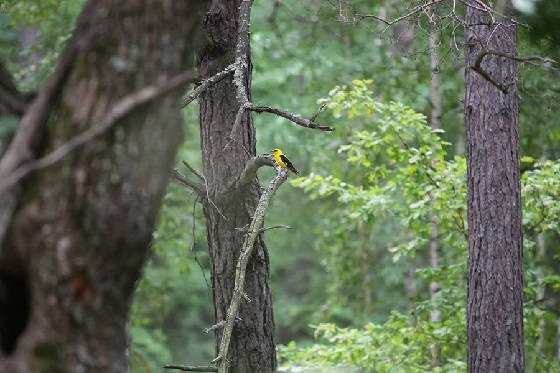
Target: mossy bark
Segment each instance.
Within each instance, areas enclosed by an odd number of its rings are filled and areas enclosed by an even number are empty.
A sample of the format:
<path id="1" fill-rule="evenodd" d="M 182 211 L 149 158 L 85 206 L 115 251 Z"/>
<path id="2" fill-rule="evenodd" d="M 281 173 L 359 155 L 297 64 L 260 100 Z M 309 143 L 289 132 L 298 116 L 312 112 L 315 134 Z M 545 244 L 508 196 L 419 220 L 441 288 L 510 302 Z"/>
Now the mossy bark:
<path id="1" fill-rule="evenodd" d="M 168 173 L 182 139 L 182 121 L 179 108 L 182 90 L 176 90 L 136 109 L 118 122 L 112 130 L 77 150 L 55 165 L 35 174 L 26 182 L 21 202 L 14 216 L 1 252 L 0 263 L 9 263 L 10 273 L 19 276 L 29 290 L 28 310 L 19 303 L 8 303 L 22 314 L 28 313 L 23 332 L 13 343 L 12 352 L 0 351 L 0 372 L 126 372 L 128 367 L 126 326 L 131 295 L 147 255 L 155 220 L 168 179 Z M 44 152 L 50 152 L 72 137 L 97 124 L 118 100 L 144 87 L 169 79 L 192 65 L 202 1 L 151 1 L 147 0 L 97 1 L 90 0 L 85 5 L 69 48 L 79 48 L 49 120 Z M 8 309 L 0 309 L 0 319 L 6 315 Z"/>

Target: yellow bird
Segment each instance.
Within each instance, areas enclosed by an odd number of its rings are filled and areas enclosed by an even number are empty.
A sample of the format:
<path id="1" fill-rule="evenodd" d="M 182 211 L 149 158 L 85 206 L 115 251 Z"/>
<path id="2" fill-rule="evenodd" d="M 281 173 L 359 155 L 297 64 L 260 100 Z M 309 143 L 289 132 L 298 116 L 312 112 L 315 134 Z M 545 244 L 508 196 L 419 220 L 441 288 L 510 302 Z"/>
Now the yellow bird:
<path id="1" fill-rule="evenodd" d="M 280 166 L 289 170 L 296 174 L 299 174 L 299 172 L 293 165 L 287 157 L 283 154 L 282 150 L 278 149 L 273 149 L 272 151 L 274 155 L 276 161 Z"/>

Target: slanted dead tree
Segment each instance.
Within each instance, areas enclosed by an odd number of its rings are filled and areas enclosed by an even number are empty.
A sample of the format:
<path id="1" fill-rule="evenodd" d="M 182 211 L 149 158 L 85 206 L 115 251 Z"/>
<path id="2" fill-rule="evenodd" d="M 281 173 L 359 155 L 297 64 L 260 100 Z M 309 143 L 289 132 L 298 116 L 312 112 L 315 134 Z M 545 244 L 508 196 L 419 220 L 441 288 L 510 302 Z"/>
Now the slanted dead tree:
<path id="1" fill-rule="evenodd" d="M 274 326 L 269 276 L 268 252 L 264 241 L 262 224 L 270 198 L 286 177 L 285 171 L 280 170 L 272 182 L 262 190 L 257 178 L 257 170 L 264 166 L 276 166 L 270 155 L 256 155 L 256 136 L 251 113 L 269 113 L 282 117 L 299 126 L 320 131 L 333 131 L 332 127 L 316 122 L 321 107 L 312 116 L 305 118 L 283 109 L 254 103 L 251 97 L 250 24 L 251 0 L 217 0 L 212 3 L 203 19 L 203 27 L 209 43 L 198 53 L 199 71 L 205 77 L 194 90 L 185 96 L 184 106 L 198 99 L 199 107 L 203 171 L 199 172 L 185 162 L 189 173 L 185 175 L 176 170 L 171 175 L 181 184 L 196 192 L 205 213 L 211 270 L 215 323 L 204 331 L 216 333 L 216 357 L 213 364 L 204 366 L 180 365 L 167 365 L 166 368 L 187 371 L 253 372 L 264 373 L 276 371 L 276 362 L 274 340 Z M 214 63 L 219 67 L 208 67 Z"/>

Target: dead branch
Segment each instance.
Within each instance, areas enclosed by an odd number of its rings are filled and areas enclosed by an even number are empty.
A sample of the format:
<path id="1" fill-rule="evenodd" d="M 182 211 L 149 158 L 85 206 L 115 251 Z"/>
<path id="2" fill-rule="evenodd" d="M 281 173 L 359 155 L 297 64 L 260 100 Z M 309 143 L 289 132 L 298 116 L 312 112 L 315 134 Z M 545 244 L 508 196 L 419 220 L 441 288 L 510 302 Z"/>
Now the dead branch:
<path id="1" fill-rule="evenodd" d="M 445 0 L 431 0 L 427 2 L 414 7 L 407 13 L 403 15 L 398 17 L 391 21 L 386 20 L 381 17 L 375 15 L 367 14 L 355 14 L 352 23 L 357 25 L 361 21 L 369 18 L 374 19 L 383 23 L 387 26 L 383 32 L 385 32 L 389 27 L 410 17 L 422 11 L 423 11 L 432 6 Z"/>
<path id="2" fill-rule="evenodd" d="M 260 167 L 267 166 L 274 167 L 276 163 L 272 155 L 270 154 L 262 154 L 249 159 L 247 162 L 244 169 L 237 180 L 233 183 L 232 187 L 228 188 L 230 190 L 237 189 L 241 188 L 245 186 L 255 179 L 257 172 Z"/>
<path id="3" fill-rule="evenodd" d="M 477 58 L 476 62 L 481 63 L 483 58 L 487 55 L 493 55 L 510 59 L 520 62 L 525 63 L 530 63 L 534 64 L 538 66 L 543 66 L 547 67 L 553 64 L 557 64 L 558 62 L 551 58 L 533 55 L 534 56 L 517 56 L 502 52 L 493 50 L 489 50 L 481 53 Z M 540 62 L 540 64 L 535 64 L 535 62 Z"/>
<path id="4" fill-rule="evenodd" d="M 308 128 L 315 129 L 323 131 L 334 131 L 334 127 L 321 125 L 315 122 L 314 120 L 321 111 L 316 112 L 310 119 L 306 119 L 300 116 L 291 113 L 285 110 L 268 106 L 256 105 L 251 104 L 245 109 L 259 113 L 265 112 L 272 113 L 287 119 L 298 125 Z"/>
<path id="5" fill-rule="evenodd" d="M 189 179 L 183 175 L 176 169 L 171 171 L 171 177 L 187 188 L 192 190 L 197 193 L 197 194 L 201 200 L 206 199 L 206 189 L 205 185 L 195 182 Z"/>
<path id="6" fill-rule="evenodd" d="M 204 182 L 205 182 L 205 179 L 203 175 L 193 167 L 184 160 L 182 162 L 185 166 L 186 167 L 194 174 L 200 179 Z"/>
<path id="7" fill-rule="evenodd" d="M 224 327 L 227 321 L 223 320 L 215 324 L 210 327 L 203 329 L 203 332 L 207 334 L 211 332 L 212 331 L 220 329 Z"/>
<path id="8" fill-rule="evenodd" d="M 472 8 L 480 11 L 485 12 L 490 16 L 491 20 L 491 25 L 496 23 L 495 15 L 510 22 L 513 24 L 512 26 L 518 25 L 528 29 L 530 28 L 528 24 L 519 21 L 514 18 L 506 16 L 506 15 L 496 10 L 482 1 L 480 0 L 474 0 L 470 1 L 464 0 L 458 0 L 462 3 L 467 7 L 471 7 Z"/>
<path id="9" fill-rule="evenodd" d="M 109 111 L 100 123 L 77 135 L 47 155 L 39 159 L 29 161 L 23 164 L 16 169 L 10 172 L 9 168 L 0 168 L 0 193 L 2 193 L 33 171 L 51 166 L 61 160 L 67 155 L 76 149 L 103 134 L 113 127 L 119 120 L 131 112 L 139 106 L 147 103 L 176 88 L 192 81 L 196 78 L 196 74 L 192 71 L 187 71 L 176 76 L 164 83 L 156 86 L 150 86 L 143 88 L 136 92 L 128 95 L 117 102 Z"/>
<path id="10" fill-rule="evenodd" d="M 530 63 L 539 66 L 544 66 L 549 67 L 553 64 L 558 62 L 548 57 L 536 56 L 518 56 L 498 51 L 493 50 L 489 50 L 480 53 L 476 58 L 474 66 L 471 67 L 472 70 L 476 72 L 484 78 L 490 83 L 496 87 L 505 94 L 507 94 L 509 85 L 507 86 L 493 78 L 490 74 L 483 69 L 481 65 L 483 60 L 485 56 L 492 55 L 502 57 L 514 60 L 523 63 Z M 535 63 L 535 61 L 540 62 L 540 65 Z"/>
<path id="11" fill-rule="evenodd" d="M 276 225 L 269 227 L 260 229 L 260 233 L 270 230 L 275 229 L 291 229 L 291 227 L 286 225 Z"/>
<path id="12" fill-rule="evenodd" d="M 233 72 L 233 81 L 236 91 L 236 98 L 240 106 L 233 126 L 229 136 L 229 141 L 226 145 L 226 149 L 235 139 L 235 133 L 239 127 L 243 117 L 246 111 L 252 111 L 260 113 L 267 112 L 286 118 L 294 123 L 307 128 L 325 131 L 333 131 L 334 127 L 320 125 L 314 121 L 323 108 L 321 108 L 309 119 L 305 119 L 300 116 L 296 115 L 284 110 L 267 106 L 254 105 L 249 99 L 246 83 L 247 79 L 247 72 L 249 68 L 248 53 L 250 46 L 249 36 L 250 34 L 250 14 L 253 0 L 243 0 L 240 7 L 238 37 L 235 52 L 235 62 L 231 64 L 223 70 L 207 79 L 198 87 L 186 96 L 183 107 L 191 102 L 205 90 Z M 440 2 L 444 0 L 431 0 Z"/>
<path id="13" fill-rule="evenodd" d="M 212 361 L 218 363 L 218 373 L 227 373 L 227 357 L 232 333 L 239 306 L 242 298 L 247 297 L 244 291 L 245 274 L 247 265 L 253 251 L 256 238 L 260 232 L 271 198 L 279 187 L 288 177 L 287 170 L 282 168 L 278 164 L 274 164 L 277 174 L 264 190 L 257 205 L 242 247 L 240 253 L 236 268 L 235 285 L 231 302 L 227 312 L 226 323 L 220 344 L 218 356 Z"/>
<path id="14" fill-rule="evenodd" d="M 166 369 L 173 369 L 182 371 L 201 372 L 216 372 L 219 370 L 215 367 L 211 366 L 188 366 L 178 365 L 168 364 L 163 367 Z"/>
<path id="15" fill-rule="evenodd" d="M 185 96 L 182 107 L 186 106 L 193 101 L 203 92 L 210 87 L 222 80 L 234 71 L 236 64 L 234 63 L 226 67 L 226 68 L 200 83 L 200 85 L 192 91 Z"/>

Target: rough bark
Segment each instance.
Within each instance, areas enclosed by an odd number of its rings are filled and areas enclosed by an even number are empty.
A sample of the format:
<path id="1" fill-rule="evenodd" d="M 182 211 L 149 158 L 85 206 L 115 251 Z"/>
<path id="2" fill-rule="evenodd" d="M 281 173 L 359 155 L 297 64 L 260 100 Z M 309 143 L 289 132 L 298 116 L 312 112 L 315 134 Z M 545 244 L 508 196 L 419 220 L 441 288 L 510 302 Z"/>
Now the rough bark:
<path id="1" fill-rule="evenodd" d="M 6 307 L 0 308 L 0 319 L 18 315 L 24 325 L 22 334 L 9 336 L 1 330 L 0 372 L 49 372 L 126 372 L 128 367 L 126 326 L 130 299 L 147 252 L 161 198 L 168 180 L 168 172 L 182 138 L 182 122 L 179 110 L 181 90 L 176 90 L 139 107 L 118 121 L 113 129 L 72 153 L 56 165 L 31 175 L 24 185 L 22 200 L 14 215 L 1 251 L 0 264 L 0 289 L 12 289 L 15 282 L 23 289 L 18 292 L 0 292 L 0 299 Z M 98 123 L 119 99 L 148 85 L 170 78 L 190 67 L 202 0 L 185 2 L 137 0 L 91 1 L 86 3 L 74 35 L 92 35 L 84 43 L 67 47 L 77 49 L 58 99 L 54 101 L 43 152 L 48 153 L 69 139 Z"/>
<path id="2" fill-rule="evenodd" d="M 521 210 L 519 159 L 517 66 L 513 59 L 488 55 L 480 66 L 494 79 L 508 86 L 508 94 L 504 93 L 483 76 L 472 69 L 478 56 L 487 49 L 493 49 L 516 56 L 516 26 L 506 19 L 498 19 L 493 24 L 490 12 L 478 10 L 480 1 L 467 1 L 465 40 L 465 122 L 467 139 L 468 231 L 469 254 L 468 263 L 467 333 L 468 339 L 468 372 L 479 372 L 511 373 L 524 371 L 523 327 L 522 303 L 523 297 Z"/>
<path id="3" fill-rule="evenodd" d="M 228 76 L 200 95 L 200 127 L 203 167 L 209 199 L 214 203 L 207 203 L 204 207 L 211 264 L 215 317 L 215 323 L 225 320 L 234 289 L 235 268 L 244 239 L 244 231 L 235 228 L 243 228 L 249 224 L 261 193 L 256 178 L 244 188 L 233 192 L 229 187 L 239 178 L 248 160 L 255 155 L 255 132 L 249 111 L 244 112 L 239 130 L 234 134 L 235 140 L 226 147 L 239 107 L 232 77 Z M 231 372 L 253 372 L 264 373 L 274 371 L 276 365 L 275 348 L 273 340 L 274 325 L 269 280 L 269 260 L 266 246 L 261 232 L 255 243 L 256 247 L 248 265 L 245 283 L 245 292 L 252 301 L 241 303 L 238 315 L 242 319 L 235 323 L 228 356 Z M 213 62 L 220 61 L 218 68 L 207 72 L 209 76 L 233 62 L 239 26 L 237 22 L 241 0 L 229 1 L 214 1 L 203 20 L 203 24 L 209 43 L 199 54 L 199 67 L 205 72 Z M 222 330 L 216 330 L 216 352 L 222 336 Z M 246 76 L 250 79 L 250 66 Z M 246 86 L 250 86 L 250 81 L 245 81 Z"/>

